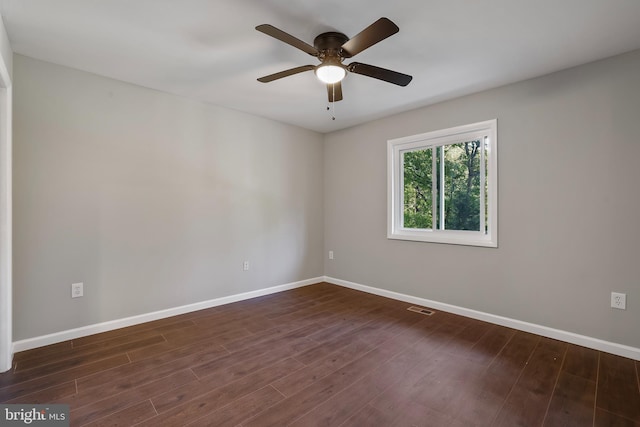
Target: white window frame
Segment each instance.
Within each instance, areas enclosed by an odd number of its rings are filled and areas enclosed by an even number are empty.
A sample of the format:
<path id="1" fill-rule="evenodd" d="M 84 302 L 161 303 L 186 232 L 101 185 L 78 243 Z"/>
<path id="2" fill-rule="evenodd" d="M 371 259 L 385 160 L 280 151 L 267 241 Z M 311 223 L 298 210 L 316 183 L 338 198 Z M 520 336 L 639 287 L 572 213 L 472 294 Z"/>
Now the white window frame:
<path id="1" fill-rule="evenodd" d="M 387 237 L 391 239 L 490 247 L 497 247 L 498 196 L 497 171 L 497 119 L 485 121 L 396 139 L 387 140 L 387 202 L 388 206 Z M 481 231 L 447 230 L 437 229 L 434 225 L 433 229 L 412 229 L 403 227 L 404 204 L 403 157 L 404 152 L 433 148 L 440 146 L 477 140 L 484 140 L 488 138 L 488 149 L 481 148 L 482 155 L 487 158 L 487 213 L 486 234 L 484 230 L 484 215 L 481 215 Z M 485 163 L 481 156 L 481 189 L 484 189 Z M 484 197 L 481 197 L 481 210 L 484 210 Z"/>

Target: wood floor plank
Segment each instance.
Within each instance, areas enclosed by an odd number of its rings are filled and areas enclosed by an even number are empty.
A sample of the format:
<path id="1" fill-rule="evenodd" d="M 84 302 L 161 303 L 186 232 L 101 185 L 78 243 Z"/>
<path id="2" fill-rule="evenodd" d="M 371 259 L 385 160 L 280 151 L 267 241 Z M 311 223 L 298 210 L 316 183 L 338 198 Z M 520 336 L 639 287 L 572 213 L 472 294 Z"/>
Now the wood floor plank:
<path id="1" fill-rule="evenodd" d="M 51 356 L 61 353 L 71 352 L 73 349 L 71 340 L 66 341 L 41 347 L 20 352 L 16 353 L 14 356 L 14 363 L 21 363 L 36 358 Z M 2 375 L 0 373 L 0 378 Z"/>
<path id="2" fill-rule="evenodd" d="M 117 329 L 106 332 L 100 333 L 78 338 L 72 340 L 72 344 L 73 348 L 78 348 L 86 345 L 95 344 L 106 341 L 116 340 L 128 336 L 142 334 L 151 331 L 151 333 L 162 333 L 167 331 L 163 328 L 187 321 L 183 318 L 189 315 L 181 315 L 179 316 L 171 317 L 154 321 Z"/>
<path id="3" fill-rule="evenodd" d="M 83 377 L 108 370 L 115 367 L 126 365 L 129 363 L 129 359 L 124 355 L 120 355 L 84 365 L 64 371 L 58 372 L 45 376 L 33 379 L 28 379 L 17 383 L 0 388 L 0 402 L 4 402 L 8 400 L 15 400 L 38 391 L 43 390 L 66 383 L 70 380 Z"/>
<path id="4" fill-rule="evenodd" d="M 137 362 L 146 359 L 152 359 L 160 357 L 177 358 L 181 355 L 197 353 L 207 350 L 213 347 L 220 347 L 229 342 L 238 338 L 251 335 L 247 330 L 234 330 L 218 335 L 208 333 L 200 337 L 190 334 L 184 334 L 185 339 L 168 341 L 139 349 L 128 351 L 127 354 L 132 362 Z"/>
<path id="5" fill-rule="evenodd" d="M 106 395 L 99 389 L 92 390 L 86 393 L 80 393 L 68 399 L 52 403 L 66 403 L 71 405 L 71 418 L 73 423 L 77 425 L 83 425 L 101 419 L 125 409 L 133 405 L 150 399 L 164 392 L 168 389 L 174 389 L 189 383 L 196 382 L 197 378 L 190 370 L 186 369 L 155 381 L 147 383 L 141 386 L 113 395 Z"/>
<path id="6" fill-rule="evenodd" d="M 587 379 L 583 377 L 571 374 L 566 371 L 562 371 L 560 375 L 550 403 L 544 425 L 549 427 L 554 426 L 578 427 L 592 425 L 594 418 L 596 382 Z"/>
<path id="7" fill-rule="evenodd" d="M 153 406 L 149 400 L 145 401 L 124 409 L 102 419 L 101 419 L 85 425 L 88 427 L 107 427 L 132 426 L 151 418 L 157 415 Z"/>
<path id="8" fill-rule="evenodd" d="M 131 362 L 137 362 L 141 360 L 156 357 L 187 346 L 188 345 L 176 345 L 165 340 L 165 341 L 152 345 L 126 352 Z M 193 344 L 188 346 L 192 348 L 199 348 L 202 350 L 210 345 L 216 346 L 218 344 L 205 339 L 198 341 L 196 340 Z M 205 341 L 209 344 L 202 345 Z"/>
<path id="9" fill-rule="evenodd" d="M 298 360 L 306 365 L 311 365 L 331 354 L 354 342 L 359 338 L 351 336 L 346 336 L 338 335 L 332 339 L 326 340 L 328 341 L 318 343 L 309 336 L 308 339 L 312 340 L 316 344 L 307 350 L 299 353 L 294 357 Z"/>
<path id="10" fill-rule="evenodd" d="M 596 407 L 596 413 L 595 418 L 594 427 L 640 427 L 640 423 L 634 421 L 617 415 Z"/>
<path id="11" fill-rule="evenodd" d="M 468 354 L 470 349 L 477 345 L 482 338 L 491 330 L 491 325 L 487 323 L 475 320 L 473 320 L 457 335 L 455 340 L 450 340 L 442 349 L 442 351 L 453 355 Z"/>
<path id="12" fill-rule="evenodd" d="M 472 424 L 456 425 L 454 420 L 452 420 L 451 416 L 439 412 L 429 408 L 420 407 L 419 405 L 409 405 L 389 427 L 404 427 L 408 426 L 417 427 L 439 427 L 443 426 L 456 427 L 469 427 L 474 425 Z M 347 424 L 355 426 L 358 424 Z M 478 424 L 476 425 L 480 426 L 483 424 Z"/>
<path id="13" fill-rule="evenodd" d="M 356 340 L 321 359 L 317 360 L 311 365 L 309 365 L 273 383 L 273 386 L 281 393 L 287 397 L 292 396 L 299 392 L 316 381 L 332 373 L 340 368 L 372 350 L 372 346 L 359 340 Z"/>
<path id="14" fill-rule="evenodd" d="M 562 370 L 573 375 L 582 377 L 590 381 L 597 381 L 598 362 L 599 358 L 598 351 L 579 346 L 573 344 L 569 344 Z"/>
<path id="15" fill-rule="evenodd" d="M 316 313 L 320 311 L 324 311 L 329 305 L 333 305 L 345 298 L 344 297 L 331 294 L 329 295 L 324 295 L 299 301 L 295 304 L 283 307 L 271 309 L 269 313 L 265 315 L 266 318 L 274 320 L 281 319 L 285 316 L 297 313 L 306 313 L 311 312 Z"/>
<path id="16" fill-rule="evenodd" d="M 393 336 L 370 352 L 317 381 L 297 394 L 287 398 L 242 425 L 249 427 L 257 427 L 280 426 L 289 424 L 352 383 L 365 376 L 408 347 L 412 343 L 405 337 L 399 334 Z"/>
<path id="17" fill-rule="evenodd" d="M 632 420 L 637 423 L 640 423 L 640 391 L 635 383 L 629 380 L 631 377 L 637 379 L 636 367 L 634 361 L 618 356 L 605 353 L 601 353 L 596 406 L 613 414 Z"/>
<path id="18" fill-rule="evenodd" d="M 182 332 L 163 334 L 169 346 L 178 347 L 197 344 L 206 339 L 211 339 L 217 345 L 225 345 L 238 339 L 248 337 L 254 335 L 245 328 L 238 328 L 234 326 L 227 328 L 215 328 L 203 329 L 199 325 L 186 332 Z"/>
<path id="19" fill-rule="evenodd" d="M 263 316 L 252 313 L 250 314 L 246 314 L 234 320 L 226 322 L 219 319 L 213 319 L 207 318 L 206 320 L 197 322 L 198 327 L 202 329 L 208 329 L 215 328 L 215 330 L 222 330 L 220 329 L 233 330 L 244 329 L 254 333 L 264 331 L 278 326 L 278 322 L 274 321 Z"/>
<path id="20" fill-rule="evenodd" d="M 390 426 L 394 420 L 398 417 L 395 406 L 391 411 L 385 411 L 368 404 L 360 408 L 355 408 L 354 413 L 340 424 L 342 426 Z M 307 414 L 295 421 L 293 425 L 297 427 L 314 427 L 322 425 L 322 419 L 314 418 Z M 402 407 L 397 410 L 401 412 L 406 412 L 414 404 L 409 403 L 406 405 L 401 405 Z M 329 417 L 334 416 L 332 412 L 325 415 Z M 421 408 L 421 412 L 427 410 L 427 408 Z"/>
<path id="21" fill-rule="evenodd" d="M 406 394 L 406 399 L 441 413 L 451 414 L 451 418 L 459 418 L 472 421 L 478 419 L 492 419 L 499 412 L 504 400 L 486 391 L 482 385 L 483 366 L 468 361 L 462 356 L 456 356 L 446 352 L 437 351 L 431 356 L 428 364 L 420 368 L 419 372 L 425 374 L 411 381 L 400 391 Z"/>
<path id="22" fill-rule="evenodd" d="M 496 421 L 496 426 L 510 427 L 516 425 L 542 425 L 547 408 L 553 392 L 568 345 L 564 343 L 546 338 L 541 338 L 531 357 L 500 412 Z"/>
<path id="23" fill-rule="evenodd" d="M 515 330 L 497 325 L 492 325 L 485 335 L 484 335 L 474 344 L 470 350 L 464 353 L 468 360 L 481 365 L 487 366 L 493 362 L 498 355 L 516 333 Z"/>
<path id="24" fill-rule="evenodd" d="M 164 342 L 164 338 L 158 334 L 149 338 L 129 343 L 99 351 L 94 350 L 90 352 L 86 353 L 82 350 L 76 355 L 46 364 L 42 363 L 35 367 L 21 370 L 16 372 L 15 378 L 32 378 L 46 375 L 80 366 L 114 356 L 124 354 L 129 350 L 141 348 L 162 342 Z"/>
<path id="25" fill-rule="evenodd" d="M 270 298 L 262 297 L 263 302 L 269 301 L 269 303 L 261 303 L 259 299 L 257 305 L 250 301 L 245 301 L 238 304 L 244 308 L 248 309 L 247 305 L 251 305 L 249 311 L 253 313 L 268 317 L 270 315 L 276 312 L 280 312 L 284 309 L 290 309 L 302 303 L 312 301 L 316 298 L 320 298 L 326 301 L 336 300 L 348 298 L 348 295 L 342 293 L 328 285 L 323 292 L 320 288 L 308 289 L 304 289 L 309 287 L 299 288 L 291 292 L 283 293 L 279 295 L 274 295 Z"/>
<path id="26" fill-rule="evenodd" d="M 439 361 L 449 359 L 442 357 L 442 353 L 437 353 L 440 348 L 455 336 L 452 332 L 461 332 L 462 327 L 446 324 L 430 331 L 425 331 L 424 337 L 407 350 L 402 356 L 406 358 L 415 358 L 414 363 L 410 363 L 411 369 L 405 375 L 401 375 L 389 384 L 387 390 L 369 402 L 370 405 L 376 408 L 383 408 L 383 411 L 393 411 L 393 408 L 404 406 L 404 401 L 411 401 L 411 396 L 418 387 L 416 383 L 421 383 L 423 378 L 429 374 L 439 370 Z"/>
<path id="27" fill-rule="evenodd" d="M 60 400 L 68 401 L 76 392 L 76 385 L 74 380 L 72 380 L 52 387 L 37 391 L 33 393 L 22 396 L 6 402 L 8 404 L 15 404 L 27 402 L 33 404 L 40 404 L 55 403 L 55 401 Z"/>
<path id="28" fill-rule="evenodd" d="M 239 364 L 241 369 L 243 365 L 249 366 L 254 363 L 254 359 L 261 358 L 278 360 L 283 359 L 296 352 L 297 349 L 305 346 L 311 346 L 314 344 L 303 337 L 284 337 L 276 342 L 278 345 L 263 344 L 247 348 L 234 353 L 230 353 L 217 359 L 198 365 L 192 366 L 192 371 L 200 378 L 206 378 L 215 375 L 219 375 L 223 374 L 227 371 L 234 371 Z"/>
<path id="29" fill-rule="evenodd" d="M 223 330 L 241 329 L 246 327 L 246 325 L 252 325 L 257 322 L 275 325 L 274 323 L 265 317 L 256 313 L 247 312 L 244 310 L 237 310 L 232 313 L 221 312 L 193 320 L 200 329 L 205 330 L 213 328 L 218 331 Z"/>
<path id="30" fill-rule="evenodd" d="M 503 349 L 489 366 L 485 374 L 487 380 L 485 389 L 489 392 L 506 400 L 506 398 L 525 367 L 528 360 L 538 343 L 540 337 L 529 333 L 518 331 L 513 336 L 507 343 Z"/>
<path id="31" fill-rule="evenodd" d="M 200 377 L 198 383 L 172 390 L 156 397 L 153 401 L 158 411 L 163 412 L 186 401 L 194 399 L 203 394 L 213 389 L 222 387 L 264 370 L 287 359 L 289 355 L 292 351 L 290 346 L 278 346 L 269 351 L 257 354 L 252 354 L 249 350 L 243 360 L 226 360 L 220 359 L 220 363 L 216 369 L 208 371 L 206 376 Z M 304 365 L 300 364 L 290 372 L 294 373 Z M 224 359 L 235 356 L 230 355 Z M 290 345 L 295 345 L 293 341 Z"/>
<path id="32" fill-rule="evenodd" d="M 161 333 L 153 329 L 134 333 L 95 342 L 89 342 L 79 345 L 73 342 L 73 349 L 75 354 L 81 353 L 86 354 L 98 351 L 103 351 L 113 347 L 118 347 L 124 344 L 128 344 L 134 342 L 161 337 Z"/>
<path id="33" fill-rule="evenodd" d="M 362 326 L 374 320 L 378 314 L 382 314 L 383 310 L 380 306 L 370 307 L 371 306 L 363 307 L 361 306 L 356 309 L 358 311 L 349 311 L 347 308 L 340 317 L 333 324 L 314 334 L 310 335 L 310 338 L 318 342 L 323 342 L 352 331 L 357 328 Z"/>
<path id="34" fill-rule="evenodd" d="M 155 427 L 160 425 L 165 426 L 183 426 L 225 406 L 268 385 L 272 382 L 295 370 L 304 366 L 292 358 L 288 358 L 259 371 L 224 386 L 209 391 L 195 398 L 178 405 L 169 407 L 165 406 L 160 407 L 154 401 L 154 405 L 160 414 L 148 421 L 141 424 L 141 426 Z"/>
<path id="35" fill-rule="evenodd" d="M 319 331 L 332 325 L 340 318 L 342 311 L 340 309 L 330 305 L 317 310 L 301 311 L 288 314 L 281 317 L 277 318 L 278 326 L 280 328 L 295 328 L 304 325 L 316 325 L 318 331 Z"/>
<path id="36" fill-rule="evenodd" d="M 232 353 L 251 347 L 261 345 L 265 345 L 269 346 L 273 343 L 284 337 L 290 336 L 290 334 L 304 334 L 308 335 L 320 327 L 311 321 L 303 321 L 297 324 L 289 324 L 281 326 L 265 331 L 257 336 L 251 335 L 234 340 L 224 345 L 225 349 Z"/>
<path id="37" fill-rule="evenodd" d="M 60 353 L 53 355 L 46 355 L 32 358 L 22 363 L 14 372 L 20 372 L 37 368 L 45 365 L 49 365 L 66 361 L 72 359 L 76 359 L 82 356 L 95 355 L 99 353 L 105 355 L 113 355 L 141 348 L 165 341 L 161 334 L 156 333 L 148 334 L 148 333 L 143 336 L 138 336 L 133 339 L 121 340 L 117 343 L 112 341 L 112 345 L 101 347 L 97 347 L 90 345 L 79 348 L 71 348 L 68 352 Z M 135 336 L 127 336 L 132 338 Z"/>
<path id="38" fill-rule="evenodd" d="M 213 346 L 198 353 L 193 353 L 184 348 L 179 351 L 167 353 L 157 357 L 127 364 L 86 376 L 77 380 L 77 386 L 80 393 L 93 388 L 98 388 L 115 392 L 124 390 L 145 381 L 152 381 L 175 371 L 189 368 L 195 364 L 203 363 L 223 356 L 227 354 L 226 350 L 219 346 Z"/>
<path id="39" fill-rule="evenodd" d="M 238 399 L 231 403 L 199 419 L 187 425 L 190 427 L 232 427 L 237 425 L 272 406 L 283 399 L 285 397 L 269 385 L 265 387 Z"/>
<path id="40" fill-rule="evenodd" d="M 426 338 L 437 329 L 431 329 L 425 332 L 417 341 L 408 341 L 406 349 L 379 366 L 366 375 L 332 396 L 293 422 L 290 426 L 309 426 L 340 425 L 352 417 L 360 410 L 375 401 L 376 397 L 381 396 L 383 392 L 394 385 L 408 381 L 419 370 L 415 367 L 424 361 L 425 356 L 438 349 Z M 390 414 L 386 407 L 383 412 Z"/>
<path id="41" fill-rule="evenodd" d="M 233 381 L 246 375 L 264 368 L 283 359 L 295 356 L 296 352 L 309 348 L 313 343 L 302 337 L 297 337 L 287 341 L 281 341 L 280 345 L 274 346 L 267 351 L 252 352 L 253 348 L 247 349 L 247 353 L 251 357 L 243 359 L 240 363 L 237 359 L 238 354 L 234 353 L 229 356 L 231 360 L 214 370 L 210 370 L 200 378 L 205 382 L 218 385 Z"/>

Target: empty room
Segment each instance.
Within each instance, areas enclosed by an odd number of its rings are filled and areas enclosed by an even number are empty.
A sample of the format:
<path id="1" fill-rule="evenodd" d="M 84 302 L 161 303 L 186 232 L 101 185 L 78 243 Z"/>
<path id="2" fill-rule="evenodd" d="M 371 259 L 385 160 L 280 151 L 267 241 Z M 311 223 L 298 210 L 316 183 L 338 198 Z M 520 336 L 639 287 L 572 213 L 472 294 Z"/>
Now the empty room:
<path id="1" fill-rule="evenodd" d="M 445 1 L 169 0 L 0 0 L 0 426 L 410 426 L 640 426 L 640 103 L 640 2 L 631 0 Z"/>

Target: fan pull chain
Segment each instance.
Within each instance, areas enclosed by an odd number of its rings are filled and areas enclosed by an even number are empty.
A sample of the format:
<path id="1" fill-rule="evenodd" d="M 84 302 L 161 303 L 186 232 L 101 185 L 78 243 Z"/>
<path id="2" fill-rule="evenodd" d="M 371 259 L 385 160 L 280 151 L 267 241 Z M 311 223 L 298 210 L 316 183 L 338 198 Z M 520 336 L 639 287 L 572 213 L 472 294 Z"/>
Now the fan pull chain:
<path id="1" fill-rule="evenodd" d="M 330 101 L 331 107 L 328 104 L 327 108 L 327 112 L 328 111 L 332 110 L 331 118 L 334 122 L 336 120 L 335 115 L 335 85 L 336 84 L 332 85 L 333 96 L 332 97 L 333 101 L 331 103 Z"/>
<path id="2" fill-rule="evenodd" d="M 327 105 L 329 106 L 326 107 L 327 111 L 333 110 L 329 113 L 331 114 L 331 119 L 335 121 L 336 120 L 335 113 L 335 101 L 334 103 L 333 101 L 332 106 Z"/>
<path id="3" fill-rule="evenodd" d="M 336 120 L 335 113 L 335 87 L 334 90 L 334 101 L 330 104 L 332 104 L 332 120 L 334 121 Z"/>
<path id="4" fill-rule="evenodd" d="M 332 109 L 333 107 L 332 116 L 332 120 L 335 121 L 335 84 L 332 85 L 333 96 Z"/>

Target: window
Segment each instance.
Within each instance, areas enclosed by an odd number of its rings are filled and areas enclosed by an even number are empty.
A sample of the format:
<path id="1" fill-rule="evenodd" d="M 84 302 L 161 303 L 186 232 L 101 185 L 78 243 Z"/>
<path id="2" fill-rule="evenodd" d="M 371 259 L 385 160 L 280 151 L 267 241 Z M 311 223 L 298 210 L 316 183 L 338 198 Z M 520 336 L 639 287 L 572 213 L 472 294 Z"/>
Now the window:
<path id="1" fill-rule="evenodd" d="M 492 247 L 497 247 L 497 120 L 492 120 L 478 123 L 401 138 L 388 141 L 388 238 L 395 239 Z"/>

